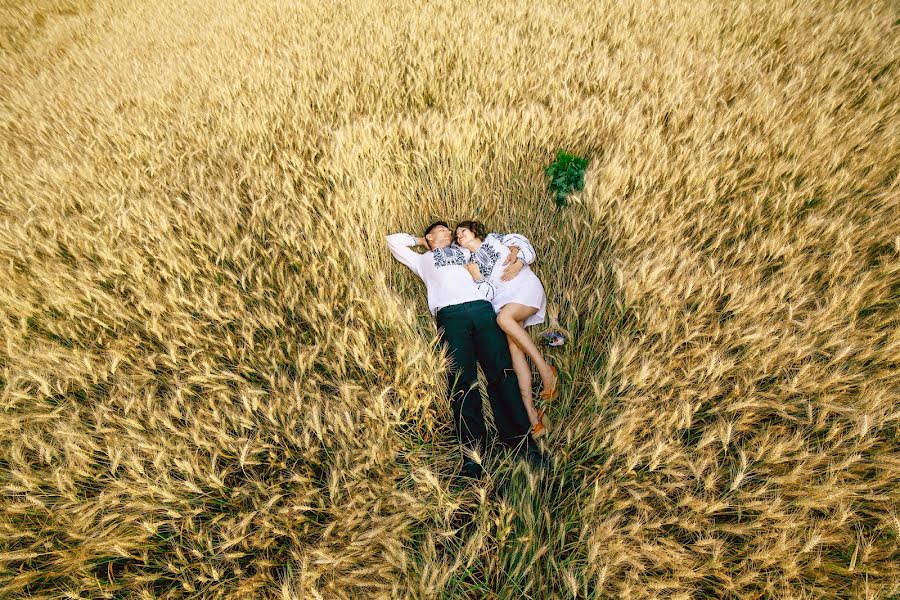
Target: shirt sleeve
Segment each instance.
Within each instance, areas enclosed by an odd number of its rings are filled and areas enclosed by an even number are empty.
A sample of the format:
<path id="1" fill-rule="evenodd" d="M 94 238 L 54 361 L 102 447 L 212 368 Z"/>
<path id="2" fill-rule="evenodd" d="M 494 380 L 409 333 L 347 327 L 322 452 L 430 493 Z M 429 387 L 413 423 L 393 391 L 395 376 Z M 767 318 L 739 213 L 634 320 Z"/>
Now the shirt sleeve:
<path id="1" fill-rule="evenodd" d="M 523 259 L 526 264 L 532 264 L 536 257 L 535 251 L 530 241 L 525 236 L 514 233 L 498 234 L 502 244 L 506 246 L 514 245 L 519 248 L 518 257 Z"/>
<path id="2" fill-rule="evenodd" d="M 386 240 L 389 248 L 394 258 L 408 267 L 421 278 L 421 268 L 422 256 L 409 248 L 418 245 L 417 239 L 412 235 L 405 233 L 396 233 L 386 236 Z"/>
<path id="3" fill-rule="evenodd" d="M 487 278 L 482 277 L 481 279 L 473 281 L 475 284 L 479 292 L 486 300 L 491 301 L 493 300 L 496 292 L 496 290 L 493 284 L 489 282 Z"/>

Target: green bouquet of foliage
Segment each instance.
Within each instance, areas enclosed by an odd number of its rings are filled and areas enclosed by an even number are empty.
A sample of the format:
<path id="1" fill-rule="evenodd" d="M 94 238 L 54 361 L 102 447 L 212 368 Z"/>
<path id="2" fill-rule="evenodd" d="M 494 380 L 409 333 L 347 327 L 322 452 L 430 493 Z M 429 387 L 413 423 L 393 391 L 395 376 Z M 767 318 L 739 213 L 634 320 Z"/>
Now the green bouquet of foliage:
<path id="1" fill-rule="evenodd" d="M 572 155 L 560 150 L 557 154 L 555 161 L 546 167 L 544 171 L 550 179 L 549 185 L 550 191 L 554 194 L 557 208 L 565 206 L 568 195 L 575 191 L 583 190 L 585 169 L 588 163 L 587 159 Z"/>

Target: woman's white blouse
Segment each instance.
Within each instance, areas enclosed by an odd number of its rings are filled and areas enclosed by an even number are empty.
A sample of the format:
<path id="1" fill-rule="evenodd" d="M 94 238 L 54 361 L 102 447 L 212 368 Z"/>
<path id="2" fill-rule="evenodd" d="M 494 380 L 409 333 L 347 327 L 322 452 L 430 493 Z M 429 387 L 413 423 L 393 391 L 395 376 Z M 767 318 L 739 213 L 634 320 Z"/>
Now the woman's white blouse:
<path id="1" fill-rule="evenodd" d="M 543 323 L 546 315 L 546 293 L 540 280 L 530 267 L 536 256 L 534 249 L 528 239 L 519 234 L 502 234 L 492 233 L 487 235 L 478 249 L 469 257 L 469 262 L 477 266 L 482 278 L 476 281 L 476 285 L 498 314 L 508 304 L 513 303 L 536 308 L 538 310 L 526 318 L 523 323 L 525 327 Z M 501 279 L 508 265 L 504 264 L 510 252 L 509 245 L 514 245 L 520 248 L 519 255 L 526 263 L 515 277 L 507 281 Z"/>
<path id="2" fill-rule="evenodd" d="M 519 247 L 518 258 L 522 258 L 526 265 L 530 265 L 536 258 L 536 254 L 530 241 L 523 235 L 512 233 L 505 234 L 495 233 L 488 233 L 480 246 L 474 253 L 469 253 L 468 262 L 477 265 L 481 276 L 475 283 L 485 299 L 492 301 L 496 294 L 498 287 L 504 283 L 500 278 L 507 267 L 503 264 L 510 252 L 508 246 L 515 246 Z"/>

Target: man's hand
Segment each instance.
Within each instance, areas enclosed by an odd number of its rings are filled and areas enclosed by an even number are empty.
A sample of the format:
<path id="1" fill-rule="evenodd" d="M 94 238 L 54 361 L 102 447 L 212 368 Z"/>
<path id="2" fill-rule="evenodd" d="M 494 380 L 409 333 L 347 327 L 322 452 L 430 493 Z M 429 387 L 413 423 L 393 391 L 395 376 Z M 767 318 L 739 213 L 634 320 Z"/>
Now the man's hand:
<path id="1" fill-rule="evenodd" d="M 512 245 L 507 247 L 509 248 L 510 252 L 504 261 L 503 265 L 508 265 L 513 262 L 514 262 L 517 256 L 519 249 L 517 246 Z"/>
<path id="2" fill-rule="evenodd" d="M 518 274 L 524 266 L 525 262 L 520 259 L 516 258 L 512 265 L 507 266 L 502 275 L 500 279 L 505 282 L 510 280 L 517 276 Z"/>
<path id="3" fill-rule="evenodd" d="M 419 246 L 428 247 L 425 237 L 416 237 Z"/>

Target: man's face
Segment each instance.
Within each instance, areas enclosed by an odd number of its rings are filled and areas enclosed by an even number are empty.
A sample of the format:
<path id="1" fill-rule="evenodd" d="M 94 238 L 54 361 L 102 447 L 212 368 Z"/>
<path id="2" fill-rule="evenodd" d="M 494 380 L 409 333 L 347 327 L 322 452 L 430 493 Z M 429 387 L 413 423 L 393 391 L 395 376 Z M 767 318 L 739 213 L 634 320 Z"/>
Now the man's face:
<path id="1" fill-rule="evenodd" d="M 437 226 L 432 229 L 425 237 L 432 249 L 449 247 L 451 243 L 451 232 L 449 228 L 442 226 Z"/>

